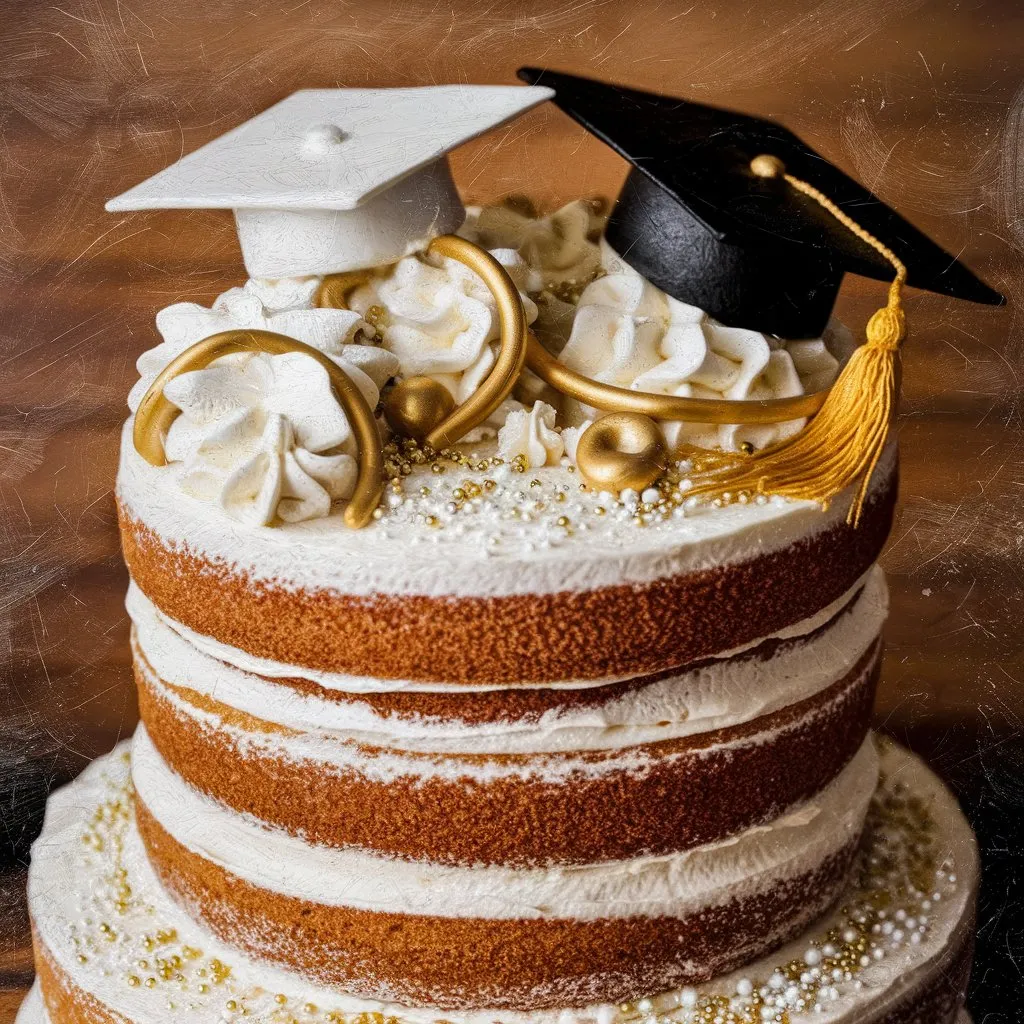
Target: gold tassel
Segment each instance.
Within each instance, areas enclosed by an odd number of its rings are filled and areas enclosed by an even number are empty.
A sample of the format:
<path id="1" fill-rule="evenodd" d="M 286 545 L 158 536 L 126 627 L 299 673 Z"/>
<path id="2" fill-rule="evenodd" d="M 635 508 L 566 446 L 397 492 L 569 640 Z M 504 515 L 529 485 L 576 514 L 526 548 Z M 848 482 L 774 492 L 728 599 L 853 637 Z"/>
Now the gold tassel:
<path id="1" fill-rule="evenodd" d="M 797 436 L 748 455 L 741 452 L 704 452 L 694 458 L 693 487 L 687 494 L 712 496 L 722 499 L 745 492 L 816 501 L 826 508 L 833 497 L 859 481 L 846 521 L 858 525 L 872 475 L 882 452 L 896 410 L 899 388 L 898 373 L 899 347 L 905 336 L 905 316 L 900 299 L 907 269 L 888 247 L 862 228 L 813 186 L 788 174 L 776 159 L 757 157 L 752 163 L 753 172 L 767 175 L 782 174 L 790 185 L 817 201 L 841 223 L 892 263 L 896 274 L 890 286 L 887 305 L 874 313 L 866 328 L 866 343 L 855 351 L 833 385 L 826 400 L 811 422 Z"/>

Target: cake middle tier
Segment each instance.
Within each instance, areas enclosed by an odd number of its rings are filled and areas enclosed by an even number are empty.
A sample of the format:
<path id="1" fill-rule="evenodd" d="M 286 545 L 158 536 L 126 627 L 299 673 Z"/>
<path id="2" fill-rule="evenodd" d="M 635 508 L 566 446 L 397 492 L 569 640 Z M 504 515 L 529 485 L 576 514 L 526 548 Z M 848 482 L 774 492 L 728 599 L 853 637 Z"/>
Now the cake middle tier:
<path id="1" fill-rule="evenodd" d="M 608 685 L 509 688 L 477 692 L 351 693 L 295 679 L 258 677 L 201 651 L 202 640 L 163 616 L 136 589 L 128 596 L 142 719 L 162 759 L 193 788 L 235 810 L 317 844 L 449 865 L 497 864 L 511 867 L 589 863 L 677 852 L 720 840 L 783 815 L 824 788 L 853 757 L 867 732 L 881 647 L 878 634 L 887 608 L 884 579 L 877 568 L 840 600 L 791 629 L 733 654 L 675 671 Z"/>
<path id="2" fill-rule="evenodd" d="M 535 868 L 455 867 L 318 846 L 240 815 L 194 789 L 164 763 L 141 726 L 133 746 L 132 769 L 139 832 L 161 883 L 191 916 L 207 924 L 220 939 L 249 953 L 355 995 L 453 1009 L 485 1006 L 533 1009 L 604 1001 L 705 979 L 750 961 L 797 933 L 830 906 L 844 884 L 878 777 L 878 756 L 870 737 L 836 779 L 813 799 L 780 818 L 723 841 L 674 854 L 582 865 Z"/>

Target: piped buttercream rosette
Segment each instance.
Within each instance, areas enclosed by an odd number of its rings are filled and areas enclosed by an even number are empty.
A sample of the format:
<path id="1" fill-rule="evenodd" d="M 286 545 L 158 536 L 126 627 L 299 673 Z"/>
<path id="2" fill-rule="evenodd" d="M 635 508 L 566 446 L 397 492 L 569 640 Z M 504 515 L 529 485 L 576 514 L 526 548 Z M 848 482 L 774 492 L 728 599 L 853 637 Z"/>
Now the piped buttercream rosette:
<path id="1" fill-rule="evenodd" d="M 327 371 L 303 353 L 240 352 L 219 357 L 207 367 L 182 374 L 165 384 L 164 396 L 182 411 L 169 428 L 163 448 L 168 461 L 181 464 L 180 483 L 187 494 L 219 504 L 229 516 L 251 525 L 267 525 L 277 520 L 295 522 L 328 515 L 333 500 L 351 497 L 357 477 L 353 429 L 333 392 Z M 221 295 L 211 308 L 183 302 L 161 311 L 156 321 L 164 342 L 139 357 L 140 379 L 128 400 L 133 412 L 162 369 L 189 348 L 211 335 L 232 330 L 265 330 L 292 337 L 322 352 L 344 370 L 372 410 L 378 402 L 380 386 L 399 369 L 396 357 L 378 347 L 360 342 L 370 329 L 358 314 L 348 310 L 318 309 L 312 305 L 319 282 L 316 278 L 275 282 L 250 281 Z"/>
<path id="2" fill-rule="evenodd" d="M 595 381 L 653 394 L 709 399 L 756 400 L 794 397 L 827 387 L 838 371 L 839 358 L 851 343 L 846 329 L 836 323 L 825 338 L 788 343 L 758 332 L 719 324 L 698 308 L 676 300 L 653 286 L 621 259 L 606 243 L 601 243 L 604 274 L 586 287 L 577 304 L 568 341 L 558 357 L 564 365 Z M 759 448 L 792 435 L 804 425 L 802 419 L 773 424 L 705 424 L 661 421 L 665 439 L 672 448 L 684 443 L 710 449 L 736 450 L 745 441 Z M 568 398 L 562 411 L 568 424 L 575 427 L 600 415 L 599 409 Z"/>
<path id="3" fill-rule="evenodd" d="M 426 376 L 444 385 L 458 406 L 466 401 L 480 388 L 496 365 L 501 329 L 496 300 L 484 281 L 465 264 L 449 256 L 410 256 L 399 261 L 388 274 L 371 278 L 349 294 L 350 315 L 374 317 L 383 348 L 396 357 L 402 378 Z M 528 324 L 536 319 L 538 309 L 526 293 L 530 268 L 514 249 L 492 249 L 489 254 L 501 264 L 518 290 Z M 471 432 L 473 438 L 494 432 L 504 424 L 507 414 L 521 405 L 508 400 L 485 422 L 482 430 Z"/>

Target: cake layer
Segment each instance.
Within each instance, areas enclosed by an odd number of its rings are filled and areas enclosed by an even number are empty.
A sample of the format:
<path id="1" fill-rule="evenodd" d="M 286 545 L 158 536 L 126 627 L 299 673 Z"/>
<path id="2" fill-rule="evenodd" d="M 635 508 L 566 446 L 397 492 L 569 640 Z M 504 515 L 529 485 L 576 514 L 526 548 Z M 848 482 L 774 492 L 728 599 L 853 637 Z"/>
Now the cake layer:
<path id="1" fill-rule="evenodd" d="M 250 959 L 224 945 L 179 910 L 158 884 L 136 833 L 125 754 L 116 754 L 95 764 L 77 782 L 51 797 L 45 830 L 33 853 L 30 889 L 41 988 L 51 1024 L 162 1024 L 168 1019 L 206 1024 L 245 1017 L 261 1024 L 366 1021 L 359 1014 L 376 1013 L 410 1024 L 557 1024 L 625 1024 L 640 1020 L 691 1024 L 708 1018 L 708 1007 L 729 1008 L 738 1024 L 786 1020 L 793 1024 L 953 1024 L 961 1000 L 969 963 L 977 864 L 972 836 L 953 799 L 918 761 L 886 743 L 882 758 L 883 783 L 873 802 L 863 847 L 839 908 L 791 944 L 734 974 L 701 986 L 658 995 L 623 989 L 611 1003 L 575 1009 L 450 1011 L 369 1000 L 310 984 L 299 976 Z"/>
<path id="2" fill-rule="evenodd" d="M 702 979 L 746 962 L 791 936 L 825 910 L 841 887 L 877 776 L 877 758 L 871 741 L 819 797 L 780 819 L 727 840 L 677 854 L 577 866 L 530 869 L 459 867 L 403 861 L 354 850 L 327 849 L 257 824 L 195 791 L 165 766 L 140 727 L 132 751 L 141 835 L 161 881 L 189 910 L 221 936 L 252 953 L 364 997 L 384 993 L 397 1001 L 461 1009 L 483 1006 L 538 1008 L 613 999 L 618 992 L 651 990 Z"/>
<path id="3" fill-rule="evenodd" d="M 453 864 L 576 864 L 674 852 L 713 842 L 777 817 L 829 784 L 855 754 L 867 732 L 879 660 L 878 632 L 885 610 L 884 581 L 877 570 L 826 624 L 790 640 L 767 642 L 744 654 L 663 679 L 580 691 L 531 690 L 546 697 L 585 692 L 589 703 L 528 716 L 484 721 L 385 715 L 355 698 L 342 701 L 243 672 L 203 654 L 169 628 L 137 594 L 128 602 L 135 622 L 134 658 L 142 718 L 161 757 L 191 786 L 240 811 L 318 844 L 359 847 L 393 856 Z M 492 703 L 502 692 L 459 694 L 461 704 Z"/>
<path id="4" fill-rule="evenodd" d="M 823 512 L 813 503 L 769 499 L 717 507 L 704 503 L 652 518 L 599 495 L 579 490 L 578 478 L 565 467 L 543 467 L 527 481 L 506 466 L 493 469 L 457 468 L 467 489 L 480 494 L 442 530 L 444 517 L 431 513 L 446 465 L 417 467 L 403 482 L 407 493 L 427 492 L 427 497 L 398 499 L 412 509 L 353 532 L 337 516 L 274 527 L 243 526 L 213 506 L 183 494 L 175 482 L 182 465 L 156 468 L 145 463 L 131 445 L 131 420 L 123 436 L 118 492 L 123 547 L 132 577 L 144 593 L 171 619 L 226 646 L 294 668 L 291 674 L 307 678 L 318 672 L 472 685 L 629 678 L 675 668 L 770 635 L 818 612 L 847 591 L 875 560 L 889 531 L 896 486 L 894 448 L 889 449 L 875 474 L 859 528 L 846 524 L 847 495 Z M 529 510 L 535 506 L 566 509 L 556 520 Z"/>

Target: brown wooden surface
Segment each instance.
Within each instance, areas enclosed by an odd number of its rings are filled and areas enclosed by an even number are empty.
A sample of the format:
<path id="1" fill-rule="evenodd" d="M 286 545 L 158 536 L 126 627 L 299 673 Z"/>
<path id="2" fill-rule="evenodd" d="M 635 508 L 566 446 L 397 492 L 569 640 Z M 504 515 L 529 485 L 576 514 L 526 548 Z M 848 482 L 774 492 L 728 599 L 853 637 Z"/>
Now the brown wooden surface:
<path id="1" fill-rule="evenodd" d="M 229 216 L 213 212 L 104 214 L 106 199 L 299 87 L 513 81 L 518 63 L 545 64 L 777 117 L 903 212 L 1010 297 L 1009 309 L 994 310 L 918 293 L 911 297 L 901 436 L 903 452 L 902 512 L 887 556 L 894 601 L 878 717 L 892 729 L 913 736 L 955 774 L 965 735 L 982 740 L 959 768 L 1014 739 L 1024 707 L 1021 626 L 1024 596 L 1020 385 L 1024 176 L 1019 160 L 1024 138 L 1024 12 L 1018 3 L 873 0 L 745 2 L 395 2 L 115 0 L 52 3 L 0 0 L 0 304 L 0 549 L 3 557 L 0 632 L 5 667 L 0 686 L 0 772 L 18 780 L 19 800 L 31 805 L 31 782 L 65 778 L 132 729 L 135 711 L 129 683 L 124 589 L 111 498 L 118 432 L 137 354 L 154 344 L 153 313 L 176 299 L 207 301 L 243 276 Z M 620 160 L 549 106 L 455 154 L 456 180 L 472 200 L 525 190 L 547 206 L 581 194 L 614 193 L 625 171 Z M 839 312 L 858 329 L 883 294 L 880 285 L 849 279 Z M 20 803 L 0 811 L 9 842 L 32 818 Z M 19 931 L 14 918 L 0 915 L 0 937 Z"/>

